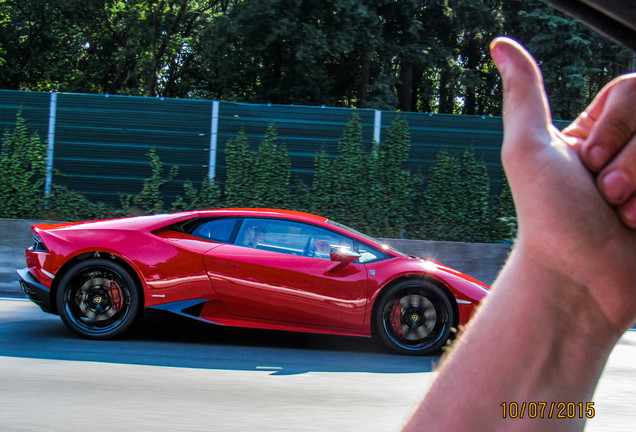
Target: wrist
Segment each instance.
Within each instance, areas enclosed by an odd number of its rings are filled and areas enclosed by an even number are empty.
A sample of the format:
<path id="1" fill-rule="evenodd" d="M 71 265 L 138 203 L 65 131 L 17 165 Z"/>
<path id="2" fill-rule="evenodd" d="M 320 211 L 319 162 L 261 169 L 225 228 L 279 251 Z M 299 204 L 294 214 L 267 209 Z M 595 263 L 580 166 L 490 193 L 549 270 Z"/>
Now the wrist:
<path id="1" fill-rule="evenodd" d="M 598 378 L 613 347 L 620 336 L 590 293 L 589 288 L 558 268 L 553 267 L 543 259 L 537 261 L 538 256 L 519 243 L 493 286 L 493 294 L 478 317 L 490 322 L 490 329 L 497 328 L 501 334 L 495 336 L 505 344 L 505 351 L 518 354 L 524 359 L 521 363 L 509 364 L 510 370 L 505 372 L 517 375 L 518 397 L 533 400 L 537 398 L 557 400 L 561 397 L 576 395 L 582 401 L 591 400 L 594 388 L 595 379 L 581 380 L 581 369 L 583 365 L 591 372 L 591 377 Z M 554 382 L 559 382 L 559 389 L 555 387 Z M 519 373 L 518 367 L 523 369 L 524 373 Z M 505 334 L 513 334 L 509 338 Z"/>
<path id="2" fill-rule="evenodd" d="M 603 340 L 618 339 L 636 321 L 636 293 L 633 281 L 636 280 L 636 267 L 625 265 L 624 256 L 630 255 L 631 251 L 617 248 L 612 244 L 595 244 L 595 255 L 580 253 L 586 246 L 582 244 L 572 244 L 567 247 L 562 246 L 565 242 L 553 239 L 549 242 L 538 241 L 520 236 L 516 243 L 506 268 L 513 267 L 516 275 L 522 274 L 534 285 L 532 289 L 543 296 L 545 300 L 553 300 L 563 315 L 568 318 L 572 329 L 585 329 L 592 326 L 591 333 L 601 333 Z"/>
<path id="3" fill-rule="evenodd" d="M 597 299 L 596 290 L 593 285 L 597 280 L 585 278 L 584 271 L 578 272 L 574 269 L 561 266 L 559 257 L 547 255 L 545 249 L 538 250 L 522 242 L 517 242 L 506 265 L 493 285 L 493 291 L 506 290 L 510 301 L 532 312 L 537 319 L 542 320 L 544 328 L 561 333 L 562 337 L 580 343 L 584 340 L 597 349 L 603 346 L 609 350 L 620 337 L 624 330 L 619 329 L 607 310 Z M 605 290 L 605 295 L 611 295 L 610 290 Z"/>

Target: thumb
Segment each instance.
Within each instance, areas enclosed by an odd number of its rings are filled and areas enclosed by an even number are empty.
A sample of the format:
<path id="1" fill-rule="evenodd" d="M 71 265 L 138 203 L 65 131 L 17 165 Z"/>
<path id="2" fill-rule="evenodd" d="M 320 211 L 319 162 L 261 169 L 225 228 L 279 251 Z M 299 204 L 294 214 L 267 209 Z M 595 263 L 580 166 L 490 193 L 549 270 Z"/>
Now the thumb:
<path id="1" fill-rule="evenodd" d="M 501 74 L 504 88 L 503 106 L 504 136 L 504 154 L 509 151 L 518 152 L 535 151 L 550 141 L 551 116 L 540 70 L 536 62 L 528 52 L 518 43 L 508 38 L 501 37 L 494 40 L 491 44 L 491 54 Z"/>

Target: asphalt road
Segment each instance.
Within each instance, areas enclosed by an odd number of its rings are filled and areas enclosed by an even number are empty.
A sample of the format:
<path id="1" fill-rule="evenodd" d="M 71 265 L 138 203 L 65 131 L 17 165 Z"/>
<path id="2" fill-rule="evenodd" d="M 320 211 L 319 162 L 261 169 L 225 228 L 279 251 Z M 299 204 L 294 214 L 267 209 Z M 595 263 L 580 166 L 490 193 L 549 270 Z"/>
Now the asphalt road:
<path id="1" fill-rule="evenodd" d="M 395 431 L 412 405 L 428 386 L 437 357 L 414 358 L 388 354 L 368 339 L 217 328 L 196 323 L 154 320 L 147 326 L 137 328 L 124 339 L 104 342 L 82 340 L 71 336 L 57 317 L 43 313 L 31 302 L 0 299 L 0 429 L 5 432 L 18 431 L 240 431 L 250 430 L 267 431 Z M 611 356 L 594 399 L 597 417 L 588 421 L 587 431 L 636 431 L 636 332 L 629 332 L 623 338 Z"/>

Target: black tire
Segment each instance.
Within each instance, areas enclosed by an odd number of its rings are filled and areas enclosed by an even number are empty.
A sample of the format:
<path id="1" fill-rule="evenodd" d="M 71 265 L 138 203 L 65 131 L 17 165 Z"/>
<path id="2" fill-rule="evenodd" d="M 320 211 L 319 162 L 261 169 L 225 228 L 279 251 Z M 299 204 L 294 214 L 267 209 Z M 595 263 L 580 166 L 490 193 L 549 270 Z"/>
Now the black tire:
<path id="1" fill-rule="evenodd" d="M 134 322 L 137 316 L 140 302 L 138 287 L 128 271 L 121 265 L 113 261 L 99 258 L 94 258 L 77 263 L 65 274 L 60 282 L 56 296 L 56 303 L 59 315 L 66 326 L 75 333 L 83 337 L 93 339 L 108 339 L 119 335 L 126 331 Z"/>
<path id="2" fill-rule="evenodd" d="M 399 283 L 389 288 L 378 300 L 378 304 L 374 311 L 373 324 L 375 328 L 374 334 L 390 349 L 402 354 L 413 355 L 427 355 L 438 351 L 451 338 L 454 319 L 454 310 L 451 301 L 444 290 L 433 283 L 423 280 L 407 280 Z"/>

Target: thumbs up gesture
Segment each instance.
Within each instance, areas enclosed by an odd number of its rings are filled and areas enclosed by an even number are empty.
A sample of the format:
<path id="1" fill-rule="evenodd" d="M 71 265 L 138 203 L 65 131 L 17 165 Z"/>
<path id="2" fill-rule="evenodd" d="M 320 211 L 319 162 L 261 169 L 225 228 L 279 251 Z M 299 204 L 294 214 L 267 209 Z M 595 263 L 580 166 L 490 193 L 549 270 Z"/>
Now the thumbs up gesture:
<path id="1" fill-rule="evenodd" d="M 504 87 L 504 136 L 502 160 L 514 199 L 519 223 L 518 236 L 513 252 L 482 306 L 444 360 L 438 374 L 427 392 L 408 418 L 403 430 L 528 430 L 583 430 L 585 419 L 578 417 L 564 421 L 552 418 L 520 418 L 512 427 L 498 410 L 502 401 L 590 401 L 608 356 L 621 334 L 636 321 L 636 158 L 636 75 L 627 75 L 610 83 L 583 114 L 562 133 L 554 127 L 539 67 L 530 54 L 516 42 L 506 38 L 497 38 L 491 45 L 492 56 L 500 71 Z"/>
<path id="2" fill-rule="evenodd" d="M 562 133 L 552 126 L 548 102 L 539 68 L 530 54 L 517 43 L 509 39 L 499 37 L 491 45 L 491 53 L 501 73 L 504 86 L 504 137 L 502 159 L 513 194 L 519 220 L 518 248 L 526 250 L 537 260 L 534 264 L 570 279 L 591 304 L 597 305 L 619 335 L 636 320 L 636 232 L 629 227 L 636 227 L 636 119 L 636 74 L 620 77 L 608 85 L 581 116 Z"/>

